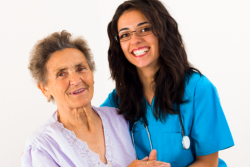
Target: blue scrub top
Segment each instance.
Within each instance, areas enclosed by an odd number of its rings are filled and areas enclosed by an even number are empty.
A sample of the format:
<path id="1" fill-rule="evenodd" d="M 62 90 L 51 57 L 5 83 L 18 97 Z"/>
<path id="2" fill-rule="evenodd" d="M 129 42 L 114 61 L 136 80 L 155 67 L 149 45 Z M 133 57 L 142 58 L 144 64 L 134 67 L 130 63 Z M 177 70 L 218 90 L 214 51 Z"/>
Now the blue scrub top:
<path id="1" fill-rule="evenodd" d="M 146 104 L 146 114 L 148 122 L 148 129 L 151 136 L 153 149 L 157 149 L 157 160 L 171 163 L 171 167 L 186 167 L 194 162 L 196 156 L 202 156 L 214 153 L 221 150 L 225 149 L 234 145 L 234 142 L 229 127 L 222 109 L 217 91 L 214 85 L 203 75 L 194 72 L 192 76 L 188 80 L 186 76 L 186 83 L 185 87 L 184 100 L 188 100 L 188 102 L 180 105 L 181 117 L 183 123 L 185 134 L 191 139 L 191 144 L 189 149 L 185 150 L 182 145 L 182 133 L 180 122 L 177 114 L 173 115 L 168 115 L 166 122 L 164 123 L 157 121 L 153 115 L 154 107 L 154 97 L 150 107 L 145 98 Z M 139 160 L 149 155 L 151 150 L 147 132 L 143 125 L 140 122 L 133 125 L 133 131 L 136 151 Z M 118 107 L 115 101 L 116 91 L 115 89 L 101 106 Z M 227 167 L 226 163 L 222 160 L 220 158 L 218 167 Z"/>

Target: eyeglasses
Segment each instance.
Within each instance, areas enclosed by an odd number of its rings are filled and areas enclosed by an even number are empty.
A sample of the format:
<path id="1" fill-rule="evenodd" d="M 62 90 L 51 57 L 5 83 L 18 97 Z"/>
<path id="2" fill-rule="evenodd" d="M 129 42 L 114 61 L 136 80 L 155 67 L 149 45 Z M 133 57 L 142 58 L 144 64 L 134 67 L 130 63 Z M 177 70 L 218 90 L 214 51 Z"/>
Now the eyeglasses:
<path id="1" fill-rule="evenodd" d="M 145 26 L 137 28 L 135 31 L 130 31 L 128 30 L 122 31 L 115 36 L 115 40 L 118 42 L 121 42 L 126 41 L 130 39 L 131 39 L 132 33 L 134 32 L 140 37 L 148 35 L 152 33 L 153 33 L 154 27 L 150 25 L 147 25 Z"/>

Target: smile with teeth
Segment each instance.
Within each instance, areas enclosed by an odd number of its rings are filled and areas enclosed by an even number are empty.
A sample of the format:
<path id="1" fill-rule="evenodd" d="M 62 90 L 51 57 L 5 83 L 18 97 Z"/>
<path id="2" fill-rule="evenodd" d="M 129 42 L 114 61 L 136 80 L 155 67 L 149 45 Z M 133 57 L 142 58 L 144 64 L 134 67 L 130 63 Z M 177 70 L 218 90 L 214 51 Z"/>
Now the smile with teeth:
<path id="1" fill-rule="evenodd" d="M 135 56 L 139 56 L 144 54 L 150 49 L 148 48 L 143 48 L 141 49 L 140 49 L 132 51 L 132 52 Z"/>
<path id="2" fill-rule="evenodd" d="M 79 94 L 85 90 L 84 88 L 77 90 L 71 93 L 72 94 L 74 95 Z"/>

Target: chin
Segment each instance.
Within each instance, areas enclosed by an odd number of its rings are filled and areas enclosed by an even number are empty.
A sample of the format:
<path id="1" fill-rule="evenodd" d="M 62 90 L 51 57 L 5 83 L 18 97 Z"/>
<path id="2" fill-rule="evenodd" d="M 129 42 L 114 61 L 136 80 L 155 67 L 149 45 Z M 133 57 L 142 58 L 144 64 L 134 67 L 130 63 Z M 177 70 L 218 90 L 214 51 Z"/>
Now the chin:
<path id="1" fill-rule="evenodd" d="M 143 63 L 139 64 L 134 65 L 138 68 L 144 68 L 149 66 L 149 64 Z"/>
<path id="2" fill-rule="evenodd" d="M 75 108 L 80 108 L 84 107 L 91 106 L 91 101 L 81 100 L 78 101 L 74 103 Z"/>

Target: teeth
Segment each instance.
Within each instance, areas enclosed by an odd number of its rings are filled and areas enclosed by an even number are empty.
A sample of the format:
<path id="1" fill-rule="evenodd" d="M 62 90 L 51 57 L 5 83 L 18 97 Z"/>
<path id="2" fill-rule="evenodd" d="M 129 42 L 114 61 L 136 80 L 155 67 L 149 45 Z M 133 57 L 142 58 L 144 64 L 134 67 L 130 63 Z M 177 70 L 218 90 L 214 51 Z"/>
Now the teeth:
<path id="1" fill-rule="evenodd" d="M 133 53 L 137 56 L 141 55 L 145 53 L 150 49 L 148 48 L 144 48 L 142 49 L 133 51 Z"/>
<path id="2" fill-rule="evenodd" d="M 82 89 L 80 90 L 79 90 L 73 93 L 78 93 L 83 91 L 83 89 Z"/>

